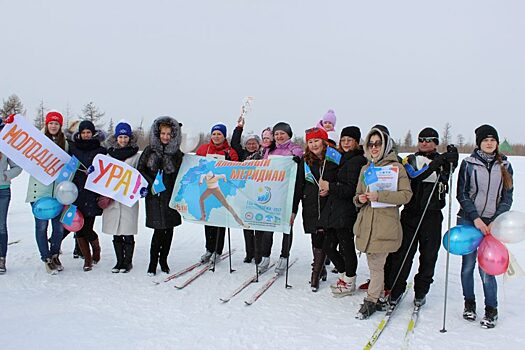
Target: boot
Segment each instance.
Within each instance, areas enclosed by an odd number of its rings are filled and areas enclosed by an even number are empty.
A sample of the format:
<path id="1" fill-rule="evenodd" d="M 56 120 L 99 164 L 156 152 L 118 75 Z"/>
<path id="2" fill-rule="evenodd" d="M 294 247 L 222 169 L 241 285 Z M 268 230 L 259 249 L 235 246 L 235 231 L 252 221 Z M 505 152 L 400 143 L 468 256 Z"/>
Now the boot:
<path id="1" fill-rule="evenodd" d="M 490 329 L 495 327 L 498 319 L 498 315 L 497 308 L 486 306 L 485 309 L 485 314 L 484 318 L 480 321 L 481 327 L 486 329 Z"/>
<path id="2" fill-rule="evenodd" d="M 376 310 L 376 303 L 365 299 L 358 312 L 356 316 L 356 319 L 360 319 L 361 320 L 369 318 Z"/>
<path id="3" fill-rule="evenodd" d="M 121 268 L 122 268 L 124 259 L 124 243 L 121 241 L 117 241 L 113 240 L 113 245 L 117 261 L 115 266 L 112 268 L 111 272 L 114 273 L 119 273 Z"/>
<path id="4" fill-rule="evenodd" d="M 322 270 L 321 271 L 320 279 L 323 281 L 326 281 L 327 279 L 327 271 L 326 266 L 323 266 Z"/>
<path id="5" fill-rule="evenodd" d="M 147 272 L 148 276 L 153 276 L 156 274 L 156 270 L 159 260 L 159 256 L 161 245 L 161 239 L 160 234 L 158 230 L 155 230 L 153 235 L 152 238 L 150 249 L 150 260 Z"/>
<path id="6" fill-rule="evenodd" d="M 73 258 L 76 259 L 80 258 L 84 258 L 78 244 L 77 240 L 75 238 L 75 244 L 73 254 Z"/>
<path id="7" fill-rule="evenodd" d="M 47 258 L 45 262 L 44 262 L 47 273 L 54 275 L 58 274 L 58 271 L 51 258 Z"/>
<path id="8" fill-rule="evenodd" d="M 82 237 L 80 237 L 76 239 L 83 256 L 84 256 L 84 264 L 83 269 L 84 271 L 88 271 L 92 270 L 93 264 L 91 252 L 90 247 L 90 245 L 86 238 Z"/>
<path id="9" fill-rule="evenodd" d="M 92 259 L 93 259 L 93 263 L 96 264 L 100 261 L 100 258 L 101 248 L 99 244 L 99 240 L 98 238 L 94 240 L 89 242 L 92 248 L 93 252 Z"/>
<path id="10" fill-rule="evenodd" d="M 51 259 L 56 268 L 59 272 L 64 270 L 64 268 L 59 258 L 59 254 L 54 254 Z"/>
<path id="11" fill-rule="evenodd" d="M 319 283 L 323 268 L 326 255 L 322 249 L 318 248 L 314 248 L 313 251 L 314 258 L 313 265 L 312 269 L 311 282 L 310 281 L 312 291 L 315 292 L 319 289 Z"/>
<path id="12" fill-rule="evenodd" d="M 162 241 L 160 249 L 159 260 L 160 267 L 162 272 L 169 274 L 170 270 L 170 269 L 167 262 L 169 253 L 171 246 L 173 235 L 173 231 L 171 230 L 165 230 L 165 231 L 162 237 Z"/>
<path id="13" fill-rule="evenodd" d="M 254 231 L 250 230 L 244 230 L 244 235 L 245 247 L 246 255 L 243 261 L 245 263 L 251 263 L 254 257 L 255 244 L 254 241 Z"/>
<path id="14" fill-rule="evenodd" d="M 471 321 L 475 321 L 477 316 L 476 313 L 476 304 L 475 300 L 465 300 L 464 305 L 463 318 L 466 320 Z"/>
<path id="15" fill-rule="evenodd" d="M 356 276 L 350 277 L 349 277 L 344 274 L 343 275 L 337 282 L 336 288 L 332 288 L 333 296 L 336 297 L 342 297 L 354 294 L 356 290 Z"/>
<path id="16" fill-rule="evenodd" d="M 135 242 L 131 242 L 133 243 L 124 243 L 124 257 L 123 262 L 120 268 L 120 272 L 123 273 L 128 273 L 133 267 L 132 262 L 134 250 Z"/>
<path id="17" fill-rule="evenodd" d="M 5 274 L 6 272 L 6 258 L 4 257 L 0 257 L 0 274 Z"/>

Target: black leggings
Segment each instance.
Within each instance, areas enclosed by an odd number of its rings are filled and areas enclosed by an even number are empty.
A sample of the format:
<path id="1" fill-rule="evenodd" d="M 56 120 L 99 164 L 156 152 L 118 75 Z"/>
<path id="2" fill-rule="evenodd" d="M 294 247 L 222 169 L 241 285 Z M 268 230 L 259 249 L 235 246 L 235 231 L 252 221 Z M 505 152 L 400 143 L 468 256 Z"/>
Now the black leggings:
<path id="1" fill-rule="evenodd" d="M 222 254 L 224 246 L 225 234 L 226 229 L 223 227 L 218 227 L 205 225 L 205 246 L 207 251 L 211 252 L 215 252 L 218 254 Z"/>
<path id="2" fill-rule="evenodd" d="M 357 264 L 358 261 L 355 249 L 354 238 L 353 232 L 349 229 L 328 229 L 326 232 L 326 237 L 324 243 L 323 248 L 329 258 L 340 273 L 345 272 L 346 276 L 351 277 L 356 276 Z M 341 252 L 337 250 L 338 243 L 342 249 Z"/>
<path id="3" fill-rule="evenodd" d="M 261 231 L 262 236 L 261 252 L 262 257 L 270 257 L 272 249 L 273 243 L 273 232 Z M 292 241 L 292 235 L 283 233 L 280 258 L 281 257 L 285 258 L 289 257 Z"/>
<path id="4" fill-rule="evenodd" d="M 82 228 L 76 233 L 76 237 L 79 238 L 85 238 L 90 242 L 94 241 L 99 238 L 97 234 L 93 229 L 96 216 L 87 216 L 89 217 L 84 217 L 84 224 Z"/>

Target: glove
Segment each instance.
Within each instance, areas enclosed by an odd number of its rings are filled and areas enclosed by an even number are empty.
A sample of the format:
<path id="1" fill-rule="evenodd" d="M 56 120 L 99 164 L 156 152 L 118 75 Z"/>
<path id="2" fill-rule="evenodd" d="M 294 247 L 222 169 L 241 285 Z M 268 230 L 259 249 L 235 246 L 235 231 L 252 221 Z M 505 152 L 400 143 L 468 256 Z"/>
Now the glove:
<path id="1" fill-rule="evenodd" d="M 298 164 L 300 163 L 301 159 L 299 156 L 293 156 L 293 158 L 292 158 L 294 162 L 296 162 Z"/>
<path id="2" fill-rule="evenodd" d="M 139 192 L 140 193 L 140 197 L 143 198 L 147 196 L 148 192 L 148 191 L 147 187 L 142 187 Z"/>
<path id="3" fill-rule="evenodd" d="M 459 156 L 457 148 L 453 145 L 449 145 L 448 147 L 447 145 L 447 151 L 445 154 L 445 158 L 447 163 L 452 163 L 453 167 L 456 168 L 458 164 Z"/>
<path id="4" fill-rule="evenodd" d="M 95 170 L 94 166 L 92 165 L 90 165 L 87 169 L 87 173 L 88 175 L 94 172 Z"/>
<path id="5" fill-rule="evenodd" d="M 431 163 L 429 164 L 429 168 L 434 171 L 438 170 L 441 167 L 446 163 L 446 158 L 445 160 L 446 154 L 447 153 L 442 153 L 444 154 L 439 154 L 435 156 Z"/>

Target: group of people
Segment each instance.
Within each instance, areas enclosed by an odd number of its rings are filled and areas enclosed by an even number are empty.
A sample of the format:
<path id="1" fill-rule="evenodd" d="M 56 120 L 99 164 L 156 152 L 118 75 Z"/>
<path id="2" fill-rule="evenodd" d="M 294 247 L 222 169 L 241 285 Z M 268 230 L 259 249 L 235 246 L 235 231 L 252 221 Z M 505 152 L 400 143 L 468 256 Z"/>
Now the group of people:
<path id="1" fill-rule="evenodd" d="M 449 144 L 445 153 L 438 153 L 439 133 L 429 126 L 418 134 L 418 151 L 401 159 L 397 153 L 394 141 L 385 125 L 375 125 L 365 136 L 361 145 L 361 130 L 356 126 L 348 126 L 336 133 L 336 115 L 330 109 L 316 125 L 305 132 L 306 145 L 304 149 L 292 141 L 292 127 L 287 122 L 279 122 L 258 134 L 242 135 L 246 120 L 240 116 L 229 144 L 227 137 L 227 126 L 220 123 L 212 126 L 210 142 L 198 146 L 197 155 L 219 157 L 226 160 L 241 161 L 279 156 L 292 157 L 298 166 L 290 225 L 292 229 L 301 202 L 304 233 L 310 234 L 313 256 L 310 284 L 314 293 L 327 277 L 325 261 L 328 256 L 340 276 L 330 288 L 334 296 L 341 297 L 354 294 L 356 290 L 357 251 L 366 255 L 370 277 L 368 282 L 361 286 L 367 293 L 356 317 L 364 320 L 376 311 L 395 306 L 406 289 L 416 250 L 420 253 L 418 273 L 414 277 L 415 306 L 423 306 L 432 283 L 441 240 L 443 213 L 450 175 L 458 165 L 458 150 Z M 112 235 L 116 261 L 112 273 L 127 273 L 133 268 L 134 236 L 138 231 L 138 202 L 131 208 L 115 201 L 100 205 L 100 196 L 84 188 L 89 168 L 96 154 L 106 154 L 137 168 L 149 183 L 145 196 L 146 226 L 152 229 L 148 275 L 155 275 L 159 264 L 162 272 L 169 273 L 168 257 L 175 227 L 182 224 L 180 213 L 168 206 L 184 154 L 180 149 L 182 124 L 168 116 L 156 118 L 151 127 L 149 145 L 140 153 L 130 124 L 124 121 L 119 122 L 110 138 L 103 144 L 104 134 L 89 121 L 80 122 L 76 131 L 67 136 L 62 130 L 63 118 L 59 112 L 53 111 L 46 115 L 44 133 L 60 147 L 78 159 L 81 165 L 73 180 L 80 192 L 75 204 L 84 216 L 84 227 L 74 234 L 84 259 L 84 270 L 89 272 L 100 259 L 100 245 L 94 226 L 96 216 L 102 215 L 102 232 Z M 463 160 L 458 173 L 457 196 L 460 206 L 457 223 L 473 225 L 484 234 L 490 234 L 491 224 L 497 216 L 511 209 L 513 191 L 512 168 L 506 157 L 498 151 L 499 137 L 496 129 L 489 125 L 482 125 L 475 130 L 476 147 L 472 154 Z M 48 237 L 48 220 L 35 219 L 35 235 L 41 258 L 48 273 L 55 274 L 64 269 L 59 257 L 62 240 L 67 234 L 57 217 L 51 220 L 52 234 Z M 10 196 L 10 181 L 22 171 L 19 167 L 0 153 L 0 275 L 6 271 L 7 233 L 6 219 Z M 244 263 L 255 262 L 260 272 L 269 269 L 274 233 L 244 228 L 246 254 Z M 476 320 L 476 305 L 473 282 L 476 251 L 463 257 L 461 276 L 465 305 L 463 317 L 471 321 Z M 480 324 L 485 328 L 493 328 L 497 320 L 497 280 L 479 268 L 485 295 L 485 314 Z M 225 228 L 205 225 L 205 252 L 201 258 L 202 262 L 218 262 L 224 247 Z M 27 200 L 32 206 L 40 198 L 53 195 L 55 184 L 45 186 L 31 176 L 28 187 Z M 286 270 L 294 231 L 283 232 L 280 256 L 274 271 L 281 274 Z M 378 190 L 373 184 L 378 169 L 387 169 L 396 174 L 396 183 L 387 191 Z M 207 181 L 207 195 L 213 194 L 219 178 L 212 175 Z M 328 146 L 341 154 L 339 162 L 327 161 Z M 165 188 L 158 193 L 152 184 L 160 178 Z M 242 226 L 242 220 L 233 212 L 236 221 Z"/>

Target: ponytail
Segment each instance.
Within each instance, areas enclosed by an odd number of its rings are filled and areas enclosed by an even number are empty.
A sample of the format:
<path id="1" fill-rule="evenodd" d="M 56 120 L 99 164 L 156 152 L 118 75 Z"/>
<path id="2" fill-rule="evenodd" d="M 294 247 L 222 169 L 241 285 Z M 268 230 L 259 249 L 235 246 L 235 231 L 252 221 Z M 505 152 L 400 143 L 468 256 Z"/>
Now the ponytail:
<path id="1" fill-rule="evenodd" d="M 503 162 L 501 154 L 497 148 L 496 151 L 496 161 L 499 163 L 501 171 L 503 183 L 503 187 L 507 190 L 511 189 L 513 186 L 513 180 L 511 175 L 505 166 Z"/>

